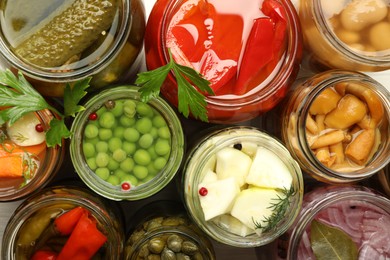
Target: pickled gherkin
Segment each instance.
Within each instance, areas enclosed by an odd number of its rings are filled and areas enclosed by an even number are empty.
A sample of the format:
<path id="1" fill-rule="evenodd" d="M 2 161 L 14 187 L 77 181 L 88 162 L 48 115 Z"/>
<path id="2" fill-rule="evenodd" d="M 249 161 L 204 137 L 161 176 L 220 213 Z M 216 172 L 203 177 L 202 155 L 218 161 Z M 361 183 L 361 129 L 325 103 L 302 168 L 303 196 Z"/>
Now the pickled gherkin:
<path id="1" fill-rule="evenodd" d="M 50 16 L 41 22 L 32 33 L 29 37 L 15 47 L 15 53 L 24 60 L 32 64 L 43 67 L 57 67 L 65 64 L 70 61 L 78 59 L 80 54 L 98 39 L 111 25 L 116 14 L 118 4 L 118 0 L 74 0 L 72 4 L 68 5 L 60 11 L 56 10 L 54 17 Z"/>

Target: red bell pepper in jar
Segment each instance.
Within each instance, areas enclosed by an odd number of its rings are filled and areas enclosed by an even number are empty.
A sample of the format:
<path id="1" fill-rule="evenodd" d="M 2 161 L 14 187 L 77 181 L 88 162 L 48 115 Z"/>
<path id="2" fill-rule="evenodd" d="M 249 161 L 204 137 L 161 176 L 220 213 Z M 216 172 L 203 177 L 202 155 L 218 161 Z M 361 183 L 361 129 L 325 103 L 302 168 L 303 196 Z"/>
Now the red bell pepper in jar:
<path id="1" fill-rule="evenodd" d="M 30 260 L 56 260 L 57 258 L 57 254 L 54 252 L 47 250 L 40 250 L 36 252 L 35 252 L 33 256 L 32 256 Z"/>
<path id="2" fill-rule="evenodd" d="M 107 239 L 105 235 L 100 232 L 96 226 L 96 223 L 88 216 L 89 215 L 85 213 L 81 215 L 69 238 L 60 252 L 56 260 L 66 260 L 70 259 L 75 260 L 87 260 L 93 257 L 99 249 L 103 246 Z"/>
<path id="3" fill-rule="evenodd" d="M 275 68 L 284 52 L 284 44 L 286 40 L 286 32 L 287 24 L 285 11 L 280 3 L 274 0 L 264 0 L 261 11 L 269 17 L 262 17 L 255 20 L 247 42 L 241 64 L 236 85 L 234 90 L 234 94 L 239 95 L 243 95 L 264 81 L 272 72 Z"/>
<path id="4" fill-rule="evenodd" d="M 56 230 L 62 235 L 67 235 L 71 234 L 80 219 L 83 214 L 87 214 L 88 212 L 87 210 L 81 207 L 76 207 L 69 211 L 56 218 L 54 222 Z"/>

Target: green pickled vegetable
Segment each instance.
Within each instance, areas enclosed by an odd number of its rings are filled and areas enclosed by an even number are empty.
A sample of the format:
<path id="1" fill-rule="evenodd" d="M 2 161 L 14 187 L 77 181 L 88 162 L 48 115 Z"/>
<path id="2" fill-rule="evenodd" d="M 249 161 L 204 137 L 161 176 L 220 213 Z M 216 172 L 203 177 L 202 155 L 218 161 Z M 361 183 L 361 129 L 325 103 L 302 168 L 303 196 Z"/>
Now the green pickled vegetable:
<path id="1" fill-rule="evenodd" d="M 111 25 L 118 7 L 118 0 L 75 0 L 70 6 L 61 12 L 51 20 L 41 22 L 46 24 L 15 48 L 15 53 L 27 61 L 33 64 L 44 67 L 56 67 L 64 64 L 78 56 L 94 42 L 99 38 L 102 32 L 108 29 Z"/>

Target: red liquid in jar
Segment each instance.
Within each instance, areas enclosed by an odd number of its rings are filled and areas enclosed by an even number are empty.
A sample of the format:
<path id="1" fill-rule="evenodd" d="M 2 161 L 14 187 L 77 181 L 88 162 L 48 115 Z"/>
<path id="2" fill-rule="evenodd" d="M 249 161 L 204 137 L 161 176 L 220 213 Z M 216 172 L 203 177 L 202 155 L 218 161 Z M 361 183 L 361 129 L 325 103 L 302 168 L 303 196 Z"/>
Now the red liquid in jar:
<path id="1" fill-rule="evenodd" d="M 217 95 L 231 94 L 236 95 L 241 95 L 245 94 L 255 87 L 262 88 L 265 84 L 257 86 L 272 75 L 285 49 L 286 23 L 286 13 L 279 3 L 278 10 L 267 8 L 269 2 L 276 4 L 278 2 L 252 0 L 243 2 L 239 1 L 220 1 L 216 0 L 206 1 L 187 1 L 183 2 L 170 21 L 166 38 L 166 46 L 171 49 L 174 59 L 181 64 L 189 66 L 200 72 L 207 79 L 211 82 L 211 86 Z"/>
<path id="2" fill-rule="evenodd" d="M 149 70 L 165 65 L 167 55 L 166 48 L 170 49 L 176 62 L 193 68 L 210 81 L 216 96 L 206 97 L 209 121 L 217 123 L 238 122 L 253 118 L 271 109 L 285 96 L 287 89 L 295 78 L 301 55 L 301 48 L 299 32 L 299 26 L 294 8 L 284 1 L 268 0 L 223 1 L 219 0 L 202 1 L 196 0 L 172 1 L 162 0 L 157 2 L 150 16 L 145 37 L 146 62 Z M 169 80 L 162 86 L 161 92 L 168 101 L 177 106 L 177 87 L 171 74 Z"/>

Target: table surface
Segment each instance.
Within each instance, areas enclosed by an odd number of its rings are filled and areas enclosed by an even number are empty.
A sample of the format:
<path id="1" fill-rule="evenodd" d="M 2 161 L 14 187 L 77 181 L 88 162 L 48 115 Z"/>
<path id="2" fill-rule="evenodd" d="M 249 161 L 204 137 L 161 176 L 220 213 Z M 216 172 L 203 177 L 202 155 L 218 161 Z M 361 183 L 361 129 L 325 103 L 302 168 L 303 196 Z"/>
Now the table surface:
<path id="1" fill-rule="evenodd" d="M 250 260 L 259 259 L 271 259 L 275 252 L 275 243 L 272 243 L 266 246 L 255 248 L 234 248 L 213 241 L 214 248 L 216 253 L 217 259 L 231 260 L 240 259 Z M 173 181 L 161 191 L 150 198 L 139 201 L 131 201 L 114 202 L 123 210 L 127 223 L 131 219 L 134 213 L 143 206 L 153 201 L 160 200 L 178 200 L 179 196 L 178 196 L 175 182 Z M 19 206 L 22 200 L 0 203 L 0 242 L 2 238 L 6 224 L 16 208 Z M 72 166 L 71 163 L 64 163 L 62 167 L 50 185 L 58 184 L 66 182 L 78 181 L 79 179 Z M 186 137 L 189 137 L 200 130 L 211 125 L 180 117 Z M 368 73 L 368 75 L 372 77 L 390 90 L 390 70 L 373 73 Z M 262 122 L 262 118 L 260 117 L 250 121 L 239 124 L 242 125 L 251 125 L 261 127 Z M 148 15 L 156 0 L 144 0 L 145 10 Z M 363 184 L 368 185 L 374 185 L 374 188 L 381 189 L 377 185 L 377 183 L 374 178 L 373 180 L 368 180 Z M 298 77 L 303 77 L 310 73 L 303 67 Z M 70 162 L 69 153 L 67 153 L 65 161 Z M 292 1 L 296 6 L 298 1 Z M 2 69 L 2 65 L 0 60 L 0 69 Z M 142 70 L 146 70 L 144 64 Z"/>

